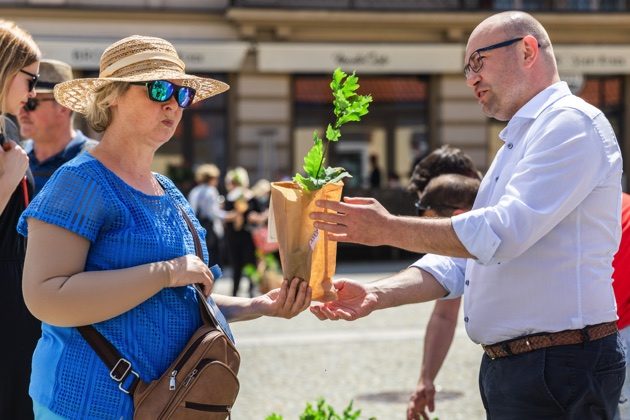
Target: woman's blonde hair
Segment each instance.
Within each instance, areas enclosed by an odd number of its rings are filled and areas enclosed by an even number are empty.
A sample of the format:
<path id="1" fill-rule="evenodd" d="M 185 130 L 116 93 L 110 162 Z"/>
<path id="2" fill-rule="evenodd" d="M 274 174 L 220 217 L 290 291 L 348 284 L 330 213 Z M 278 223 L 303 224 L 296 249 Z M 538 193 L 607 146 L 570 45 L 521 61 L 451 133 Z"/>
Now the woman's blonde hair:
<path id="1" fill-rule="evenodd" d="M 85 111 L 85 118 L 90 127 L 97 132 L 103 132 L 110 125 L 112 116 L 111 107 L 112 102 L 126 92 L 130 85 L 128 82 L 112 82 L 99 87 L 95 90 L 93 95 L 89 95 Z"/>
<path id="2" fill-rule="evenodd" d="M 6 102 L 10 84 L 17 73 L 25 67 L 40 60 L 41 56 L 41 52 L 29 33 L 18 27 L 14 22 L 0 19 L 0 133 L 4 133 L 4 115 L 6 112 Z"/>
<path id="3" fill-rule="evenodd" d="M 198 183 L 206 183 L 210 181 L 208 180 L 219 178 L 220 174 L 220 170 L 216 165 L 212 164 L 201 164 L 197 169 L 195 173 L 195 178 Z"/>
<path id="4" fill-rule="evenodd" d="M 226 184 L 231 184 L 235 186 L 240 186 L 245 188 L 249 188 L 249 179 L 248 174 L 246 169 L 242 167 L 237 167 L 230 170 L 226 173 L 225 180 Z"/>

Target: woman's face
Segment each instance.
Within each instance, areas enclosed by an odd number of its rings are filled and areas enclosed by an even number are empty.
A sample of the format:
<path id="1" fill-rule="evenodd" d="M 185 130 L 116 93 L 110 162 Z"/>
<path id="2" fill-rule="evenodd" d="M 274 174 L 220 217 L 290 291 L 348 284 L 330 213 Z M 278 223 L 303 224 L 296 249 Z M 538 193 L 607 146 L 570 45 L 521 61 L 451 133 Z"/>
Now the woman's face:
<path id="1" fill-rule="evenodd" d="M 25 72 L 19 71 L 14 75 L 8 86 L 8 91 L 5 100 L 6 109 L 1 111 L 17 115 L 21 107 L 23 107 L 27 101 L 29 97 L 35 97 L 35 90 L 29 90 L 30 82 L 33 78 L 24 72 L 38 75 L 39 69 L 39 60 L 23 68 Z"/>
<path id="2" fill-rule="evenodd" d="M 158 147 L 168 141 L 173 136 L 182 116 L 183 109 L 178 106 L 174 96 L 164 102 L 156 102 L 149 98 L 146 85 L 130 85 L 129 89 L 113 103 L 113 115 L 112 124 L 121 123 L 125 125 L 125 130 L 132 131 L 138 140 L 147 142 L 154 147 Z M 179 85 L 181 81 L 169 80 Z"/>

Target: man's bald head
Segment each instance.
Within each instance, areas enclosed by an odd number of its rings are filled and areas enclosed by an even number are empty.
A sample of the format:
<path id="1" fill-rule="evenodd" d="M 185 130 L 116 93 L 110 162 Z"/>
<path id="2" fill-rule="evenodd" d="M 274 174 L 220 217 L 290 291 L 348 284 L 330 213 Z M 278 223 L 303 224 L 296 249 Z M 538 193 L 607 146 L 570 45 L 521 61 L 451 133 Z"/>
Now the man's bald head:
<path id="1" fill-rule="evenodd" d="M 532 15 L 518 11 L 507 11 L 490 16 L 479 24 L 470 35 L 466 49 L 465 63 L 467 85 L 473 89 L 485 114 L 502 121 L 508 121 L 526 103 L 543 90 L 560 80 L 551 42 L 545 29 Z"/>

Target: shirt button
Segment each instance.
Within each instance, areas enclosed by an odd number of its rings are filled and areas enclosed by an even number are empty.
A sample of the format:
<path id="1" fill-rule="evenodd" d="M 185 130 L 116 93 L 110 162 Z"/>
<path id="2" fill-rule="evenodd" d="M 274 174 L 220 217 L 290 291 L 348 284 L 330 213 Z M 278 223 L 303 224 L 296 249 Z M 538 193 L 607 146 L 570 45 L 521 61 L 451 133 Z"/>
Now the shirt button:
<path id="1" fill-rule="evenodd" d="M 498 182 L 499 178 L 498 176 L 496 177 L 495 178 L 495 182 Z"/>
<path id="2" fill-rule="evenodd" d="M 513 147 L 513 143 L 508 143 L 507 145 L 508 149 L 512 149 Z"/>
<path id="3" fill-rule="evenodd" d="M 467 323 L 469 320 L 470 319 L 466 316 L 464 319 L 465 322 Z"/>
<path id="4" fill-rule="evenodd" d="M 469 280 L 466 280 L 465 283 L 466 286 L 468 286 L 470 282 Z"/>

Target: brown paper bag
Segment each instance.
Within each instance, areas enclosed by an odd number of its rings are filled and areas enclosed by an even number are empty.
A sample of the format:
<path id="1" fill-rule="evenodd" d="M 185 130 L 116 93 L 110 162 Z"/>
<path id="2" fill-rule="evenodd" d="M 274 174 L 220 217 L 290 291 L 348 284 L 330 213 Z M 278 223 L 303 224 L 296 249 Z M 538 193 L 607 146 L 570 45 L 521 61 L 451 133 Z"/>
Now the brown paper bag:
<path id="1" fill-rule="evenodd" d="M 299 277 L 308 281 L 312 291 L 312 300 L 325 301 L 333 300 L 337 297 L 332 282 L 336 266 L 337 241 L 328 240 L 324 233 L 313 227 L 313 220 L 308 217 L 311 212 L 323 210 L 315 205 L 316 200 L 323 199 L 340 201 L 343 183 L 327 184 L 322 189 L 314 191 L 304 191 L 295 182 L 276 182 L 271 185 L 271 210 L 275 226 L 275 236 L 279 245 L 280 259 L 284 277 L 290 279 L 294 277 Z"/>

